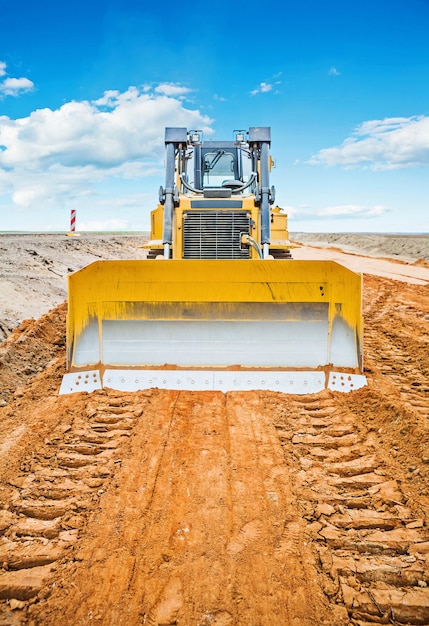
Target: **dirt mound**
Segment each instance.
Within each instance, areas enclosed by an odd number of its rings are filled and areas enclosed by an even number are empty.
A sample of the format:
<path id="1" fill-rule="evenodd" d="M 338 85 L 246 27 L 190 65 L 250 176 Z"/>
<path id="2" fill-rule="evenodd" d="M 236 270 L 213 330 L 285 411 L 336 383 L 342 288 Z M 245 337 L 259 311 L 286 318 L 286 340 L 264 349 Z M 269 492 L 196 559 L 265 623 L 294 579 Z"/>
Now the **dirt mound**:
<path id="1" fill-rule="evenodd" d="M 0 342 L 4 339 L 24 320 L 30 317 L 38 318 L 49 310 L 65 301 L 67 296 L 67 277 L 69 273 L 77 270 L 96 260 L 103 259 L 134 259 L 145 258 L 146 253 L 140 246 L 148 239 L 146 233 L 131 235 L 101 235 L 93 234 L 70 237 L 60 234 L 36 234 L 0 235 L 0 292 L 2 296 L 0 300 Z"/>
<path id="2" fill-rule="evenodd" d="M 62 356 L 65 363 L 65 332 L 66 302 L 54 309 L 37 320 L 30 319 L 23 322 L 19 328 L 14 330 L 7 340 L 0 345 L 0 406 L 5 406 L 17 389 L 24 388 L 39 374 L 44 372 L 46 368 Z"/>

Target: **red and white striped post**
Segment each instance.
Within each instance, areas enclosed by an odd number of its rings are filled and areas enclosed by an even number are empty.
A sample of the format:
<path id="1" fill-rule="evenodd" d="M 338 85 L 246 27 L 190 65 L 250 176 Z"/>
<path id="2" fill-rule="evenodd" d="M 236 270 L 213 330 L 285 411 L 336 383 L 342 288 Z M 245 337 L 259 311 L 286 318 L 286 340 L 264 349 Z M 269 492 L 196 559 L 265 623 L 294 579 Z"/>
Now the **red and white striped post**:
<path id="1" fill-rule="evenodd" d="M 72 208 L 71 212 L 70 231 L 70 232 L 74 234 L 76 229 L 76 210 Z"/>

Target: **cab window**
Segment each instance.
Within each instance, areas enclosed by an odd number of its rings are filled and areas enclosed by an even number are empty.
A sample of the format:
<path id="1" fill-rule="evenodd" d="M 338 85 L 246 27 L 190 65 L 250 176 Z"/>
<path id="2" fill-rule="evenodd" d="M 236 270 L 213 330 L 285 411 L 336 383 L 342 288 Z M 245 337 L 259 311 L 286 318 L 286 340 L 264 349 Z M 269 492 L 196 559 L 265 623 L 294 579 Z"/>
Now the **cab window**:
<path id="1" fill-rule="evenodd" d="M 234 154 L 220 150 L 215 152 L 209 152 L 204 155 L 203 166 L 203 187 L 221 187 L 223 182 L 234 178 L 235 166 Z"/>

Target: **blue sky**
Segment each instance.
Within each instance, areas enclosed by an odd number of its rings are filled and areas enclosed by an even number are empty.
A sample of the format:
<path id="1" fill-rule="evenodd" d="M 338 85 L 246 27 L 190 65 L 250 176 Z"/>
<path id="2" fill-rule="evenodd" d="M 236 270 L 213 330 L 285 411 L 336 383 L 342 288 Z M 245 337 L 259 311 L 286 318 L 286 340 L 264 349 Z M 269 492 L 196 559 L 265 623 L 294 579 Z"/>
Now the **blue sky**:
<path id="1" fill-rule="evenodd" d="M 147 3 L 135 0 L 77 0 L 66 5 L 46 0 L 0 0 L 0 230 L 67 231 L 72 207 L 77 210 L 77 230 L 148 230 L 150 211 L 157 205 L 158 189 L 164 181 L 164 126 L 178 126 L 203 129 L 205 138 L 233 139 L 233 130 L 265 125 L 272 127 L 272 151 L 276 164 L 271 177 L 277 191 L 276 202 L 290 213 L 290 231 L 323 232 L 429 232 L 429 0 L 289 1 L 192 3 Z"/>

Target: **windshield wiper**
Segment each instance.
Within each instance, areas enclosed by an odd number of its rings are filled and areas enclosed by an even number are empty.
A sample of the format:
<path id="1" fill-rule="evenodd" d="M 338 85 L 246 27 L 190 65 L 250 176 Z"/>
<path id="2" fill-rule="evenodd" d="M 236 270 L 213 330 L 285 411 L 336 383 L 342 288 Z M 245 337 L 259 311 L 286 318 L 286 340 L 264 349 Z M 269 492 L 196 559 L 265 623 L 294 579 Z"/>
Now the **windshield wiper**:
<path id="1" fill-rule="evenodd" d="M 213 159 L 209 164 L 206 160 L 205 165 L 206 172 L 207 171 L 209 171 L 213 169 L 217 162 L 218 162 L 225 152 L 224 150 L 219 150 L 215 156 L 214 157 Z"/>

